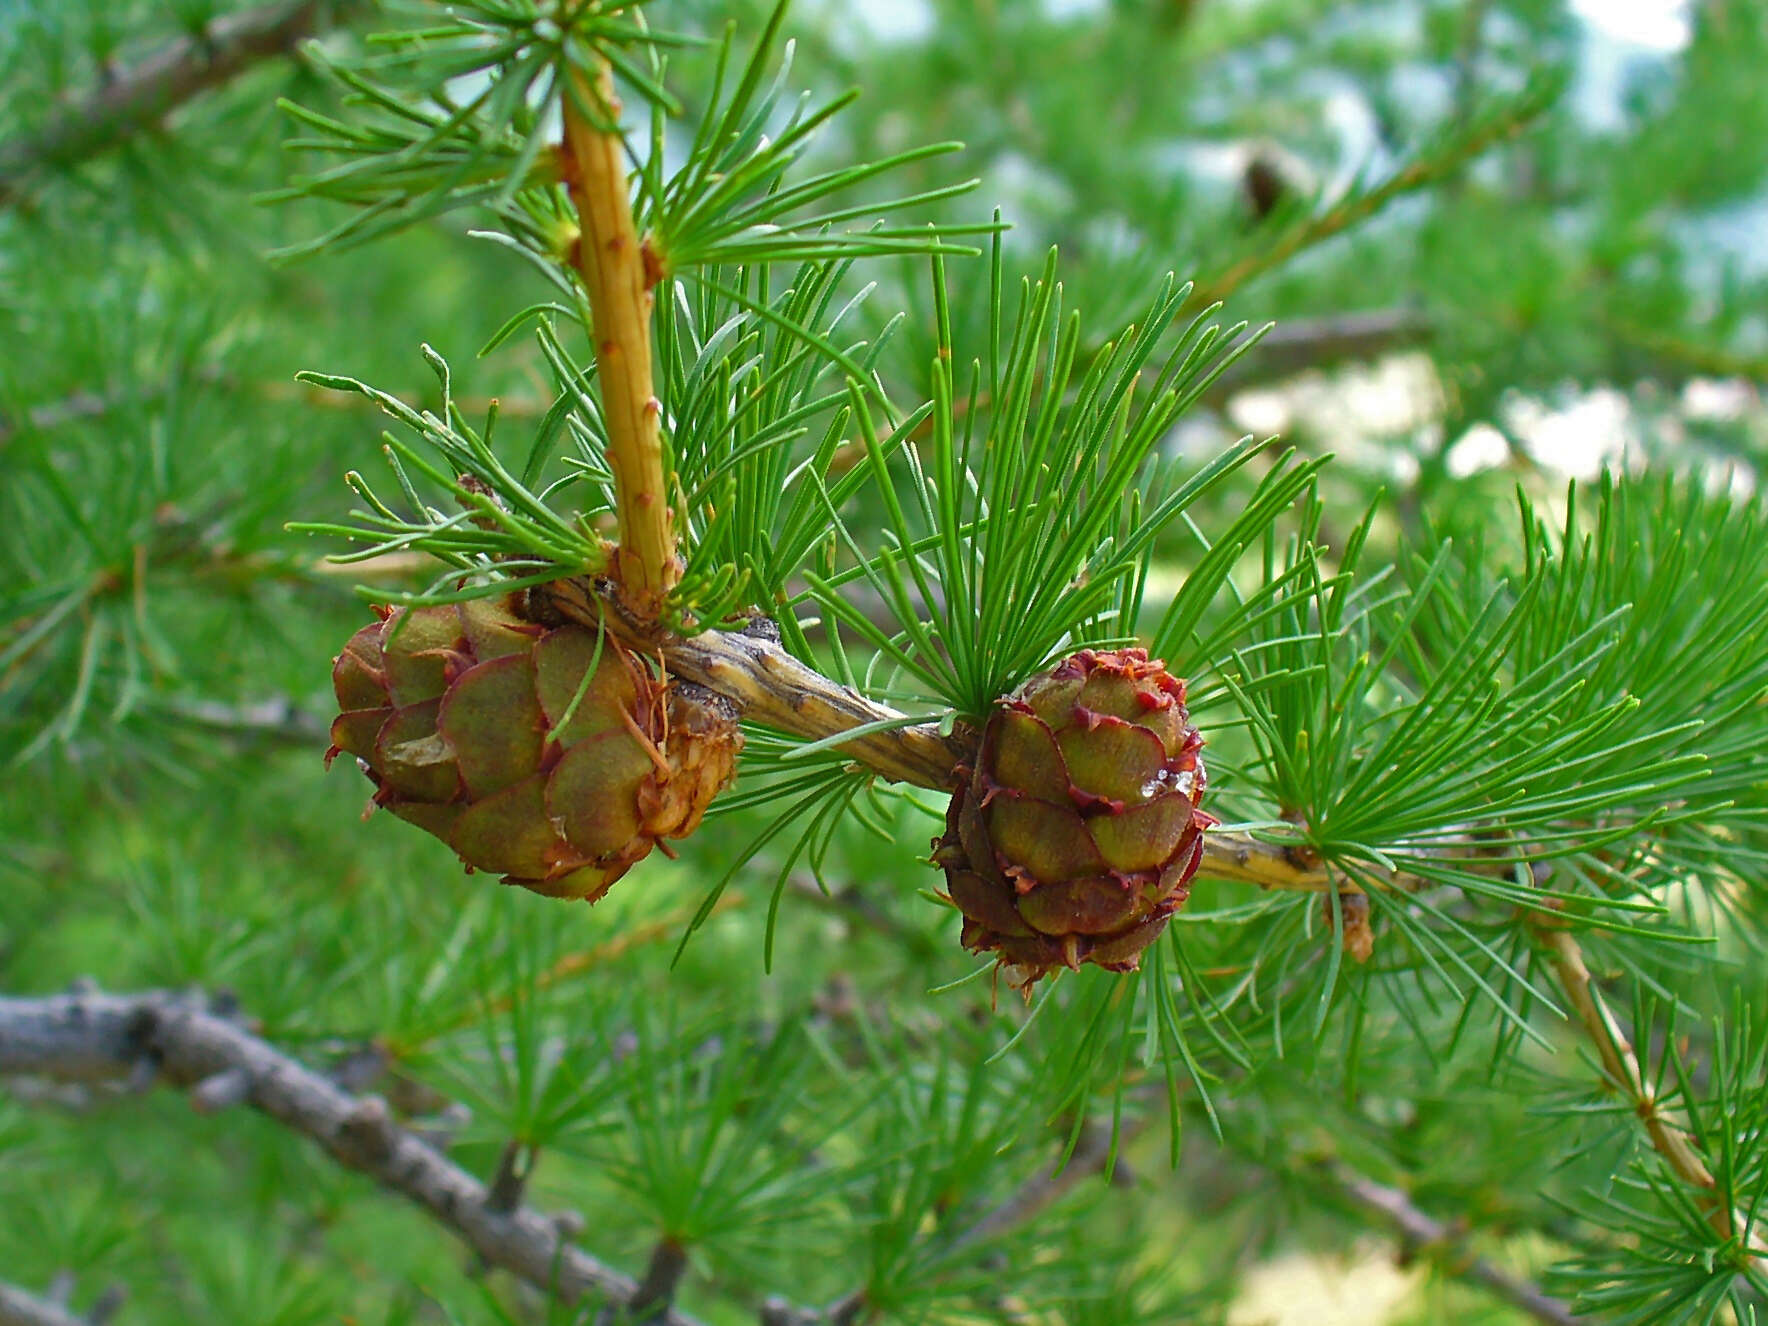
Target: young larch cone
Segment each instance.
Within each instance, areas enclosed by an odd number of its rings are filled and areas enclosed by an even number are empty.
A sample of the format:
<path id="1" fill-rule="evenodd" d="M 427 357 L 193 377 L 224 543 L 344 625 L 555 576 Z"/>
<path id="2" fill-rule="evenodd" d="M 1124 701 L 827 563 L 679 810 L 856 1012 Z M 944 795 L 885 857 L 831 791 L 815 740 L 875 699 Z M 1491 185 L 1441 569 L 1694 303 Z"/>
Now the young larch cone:
<path id="1" fill-rule="evenodd" d="M 1050 971 L 1090 963 L 1115 971 L 1132 971 L 1185 899 L 1202 855 L 1204 830 L 1216 821 L 1198 808 L 1206 783 L 1201 739 L 1185 707 L 1185 685 L 1139 648 L 1108 651 L 1083 650 L 999 702 L 985 724 L 974 768 L 960 766 L 944 834 L 935 844 L 934 862 L 944 869 L 951 899 L 963 914 L 962 943 L 973 952 L 995 952 L 1017 986 L 1027 988 Z"/>
<path id="2" fill-rule="evenodd" d="M 448 843 L 468 867 L 502 873 L 505 881 L 550 896 L 593 901 L 663 838 L 692 834 L 712 798 L 730 782 L 741 740 L 735 714 L 721 697 L 685 683 L 659 680 L 611 635 L 569 624 L 551 627 L 525 620 L 509 597 L 391 611 L 354 634 L 334 663 L 334 686 L 341 712 L 334 722 L 328 762 L 340 751 L 354 755 L 376 787 L 374 802 Z"/>

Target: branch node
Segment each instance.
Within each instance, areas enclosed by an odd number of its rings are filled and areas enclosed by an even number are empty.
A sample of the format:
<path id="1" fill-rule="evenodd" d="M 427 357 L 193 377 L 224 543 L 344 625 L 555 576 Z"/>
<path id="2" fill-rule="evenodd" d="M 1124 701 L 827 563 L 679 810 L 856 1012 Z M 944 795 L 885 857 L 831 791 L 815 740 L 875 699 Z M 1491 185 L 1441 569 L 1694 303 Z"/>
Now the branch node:
<path id="1" fill-rule="evenodd" d="M 433 1126 L 425 1132 L 426 1141 L 439 1151 L 445 1151 L 451 1147 L 456 1136 L 470 1125 L 473 1118 L 471 1108 L 460 1102 L 450 1102 L 437 1115 Z"/>
<path id="2" fill-rule="evenodd" d="M 1371 922 L 1369 897 L 1361 892 L 1340 891 L 1338 895 L 1337 915 L 1342 921 L 1341 943 L 1344 954 L 1359 964 L 1367 964 L 1373 955 L 1375 937 Z M 1320 906 L 1322 919 L 1329 930 L 1334 928 L 1335 911 L 1331 895 L 1322 892 Z"/>
<path id="3" fill-rule="evenodd" d="M 127 1298 L 127 1291 L 120 1285 L 113 1284 L 105 1289 L 86 1314 L 89 1326 L 106 1326 L 119 1310 Z"/>
<path id="4" fill-rule="evenodd" d="M 341 1154 L 353 1162 L 368 1166 L 377 1166 L 385 1163 L 395 1148 L 397 1137 L 387 1105 L 381 1097 L 372 1095 L 361 1098 L 342 1121 L 337 1131 L 336 1142 Z"/>
<path id="5" fill-rule="evenodd" d="M 521 1203 L 526 1183 L 533 1169 L 537 1156 L 536 1150 L 517 1139 L 511 1138 L 503 1147 L 495 1173 L 486 1193 L 483 1205 L 488 1212 L 506 1215 L 516 1210 Z"/>
<path id="6" fill-rule="evenodd" d="M 207 998 L 207 1012 L 212 1016 L 230 1021 L 239 1021 L 242 1017 L 242 1008 L 236 991 L 229 988 L 222 987 L 215 990 Z"/>
<path id="7" fill-rule="evenodd" d="M 628 1310 L 635 1320 L 643 1322 L 670 1305 L 688 1265 L 686 1247 L 672 1236 L 664 1235 L 654 1248 L 644 1277 L 628 1303 Z"/>
<path id="8" fill-rule="evenodd" d="M 242 1066 L 231 1066 L 199 1081 L 189 1094 L 189 1101 L 193 1109 L 202 1114 L 212 1114 L 244 1104 L 250 1097 L 254 1084 L 251 1074 Z"/>
<path id="9" fill-rule="evenodd" d="M 386 1071 L 389 1058 L 384 1048 L 370 1040 L 352 1048 L 334 1066 L 330 1075 L 333 1082 L 342 1089 L 353 1093 L 361 1091 L 379 1079 Z"/>

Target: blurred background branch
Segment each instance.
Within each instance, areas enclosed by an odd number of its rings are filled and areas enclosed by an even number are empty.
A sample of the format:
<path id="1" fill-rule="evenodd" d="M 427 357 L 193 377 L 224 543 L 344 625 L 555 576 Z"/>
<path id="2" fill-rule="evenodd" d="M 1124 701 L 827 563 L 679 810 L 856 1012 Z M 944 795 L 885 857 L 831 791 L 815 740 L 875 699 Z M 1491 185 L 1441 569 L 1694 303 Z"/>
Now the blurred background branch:
<path id="1" fill-rule="evenodd" d="M 303 40 L 326 31 L 361 6 L 358 0 L 295 0 L 291 3 L 271 4 L 226 15 L 190 34 L 133 58 L 100 67 L 95 88 L 55 110 L 47 121 L 27 136 L 0 140 L 0 208 L 21 205 L 36 182 L 109 150 L 134 133 L 154 127 L 184 103 L 226 83 L 262 61 L 292 54 Z"/>
<path id="2" fill-rule="evenodd" d="M 127 1081 L 137 1088 L 159 1081 L 193 1093 L 193 1106 L 205 1113 L 244 1103 L 313 1141 L 332 1158 L 420 1207 L 469 1246 L 485 1263 L 516 1273 L 547 1294 L 572 1304 L 584 1298 L 621 1308 L 667 1305 L 661 1284 L 635 1282 L 570 1243 L 557 1218 L 515 1204 L 493 1202 L 491 1190 L 395 1122 L 380 1097 L 354 1097 L 229 1019 L 215 1016 L 190 996 L 152 992 L 130 996 L 83 992 L 44 999 L 0 998 L 0 1073 L 84 1084 Z M 696 1326 L 695 1320 L 665 1307 L 646 1316 L 664 1326 Z"/>

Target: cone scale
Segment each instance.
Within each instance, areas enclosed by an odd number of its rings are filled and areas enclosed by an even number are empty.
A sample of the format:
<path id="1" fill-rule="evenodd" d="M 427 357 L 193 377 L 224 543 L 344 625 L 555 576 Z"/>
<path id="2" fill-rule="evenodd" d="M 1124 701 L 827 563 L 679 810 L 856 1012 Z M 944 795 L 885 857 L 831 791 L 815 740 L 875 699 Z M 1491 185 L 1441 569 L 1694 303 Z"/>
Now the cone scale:
<path id="1" fill-rule="evenodd" d="M 334 688 L 340 708 L 327 758 L 351 753 L 376 787 L 373 802 L 448 843 L 469 869 L 497 872 L 508 882 L 553 897 L 595 900 L 663 838 L 682 838 L 695 830 L 709 801 L 730 781 L 741 740 L 734 713 L 720 697 L 689 684 L 658 679 L 612 636 L 572 624 L 549 626 L 524 618 L 519 595 L 391 611 L 355 634 L 334 662 Z"/>
<path id="2" fill-rule="evenodd" d="M 1203 833 L 1215 820 L 1199 808 L 1206 781 L 1201 739 L 1185 707 L 1185 685 L 1139 648 L 1108 651 L 1082 650 L 998 703 L 985 723 L 975 763 L 959 768 L 943 836 L 935 842 L 934 861 L 946 874 L 949 897 L 963 915 L 962 944 L 975 953 L 995 953 L 1014 985 L 1027 990 L 1049 972 L 1092 964 L 1114 971 L 1131 971 L 1186 899 L 1203 851 Z"/>

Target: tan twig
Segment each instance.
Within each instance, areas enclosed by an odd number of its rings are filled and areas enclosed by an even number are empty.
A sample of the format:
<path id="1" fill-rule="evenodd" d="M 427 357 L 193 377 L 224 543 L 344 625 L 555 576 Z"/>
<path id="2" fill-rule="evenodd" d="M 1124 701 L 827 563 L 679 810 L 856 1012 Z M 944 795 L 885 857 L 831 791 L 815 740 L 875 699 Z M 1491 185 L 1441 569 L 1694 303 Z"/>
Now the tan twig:
<path id="1" fill-rule="evenodd" d="M 1599 1057 L 1609 1084 L 1628 1099 L 1647 1129 L 1653 1148 L 1664 1156 L 1678 1176 L 1691 1185 L 1712 1191 L 1716 1183 L 1689 1135 L 1662 1113 L 1632 1046 L 1594 984 L 1576 936 L 1569 930 L 1542 928 L 1541 933 L 1559 982 Z M 1723 1236 L 1730 1237 L 1729 1225 L 1719 1230 Z"/>
<path id="2" fill-rule="evenodd" d="M 1748 1222 L 1735 1207 L 1730 1194 L 1722 1191 L 1694 1137 L 1669 1113 L 1650 1081 L 1629 1039 L 1594 982 L 1577 939 L 1571 930 L 1542 925 L 1536 928 L 1556 976 L 1600 1062 L 1607 1084 L 1622 1096 L 1643 1125 L 1652 1146 L 1681 1181 L 1707 1194 L 1702 1200 L 1710 1225 L 1722 1240 L 1738 1239 Z M 1759 1259 L 1768 1251 L 1752 1240 L 1752 1253 Z"/>
<path id="3" fill-rule="evenodd" d="M 653 274 L 635 227 L 628 188 L 624 141 L 617 127 L 620 108 L 608 63 L 597 56 L 594 82 L 576 77 L 565 100 L 563 169 L 581 229 L 574 258 L 591 306 L 594 346 L 608 438 L 606 453 L 613 474 L 619 531 L 619 578 L 626 603 L 641 615 L 655 617 L 681 573 L 668 497 L 659 406 L 653 387 L 651 328 Z"/>
<path id="4" fill-rule="evenodd" d="M 594 629 L 607 622 L 645 653 L 661 653 L 672 673 L 714 690 L 739 705 L 744 718 L 808 740 L 822 740 L 865 725 L 900 723 L 906 716 L 822 675 L 786 651 L 762 621 L 744 632 L 707 631 L 694 636 L 659 638 L 644 622 L 622 615 L 594 580 L 578 577 L 551 582 L 541 590 L 545 603 L 564 617 Z M 869 730 L 837 748 L 883 778 L 943 792 L 951 788 L 955 767 L 968 758 L 976 735 L 961 727 L 948 736 L 934 723 L 906 724 Z M 1244 835 L 1214 832 L 1206 839 L 1203 874 L 1269 889 L 1315 892 L 1356 887 L 1314 864 L 1298 860 L 1291 850 Z"/>

